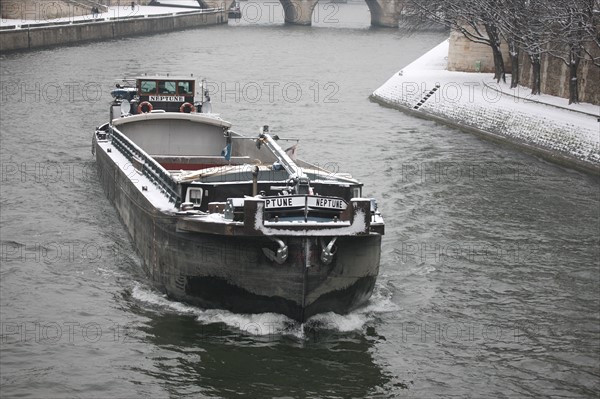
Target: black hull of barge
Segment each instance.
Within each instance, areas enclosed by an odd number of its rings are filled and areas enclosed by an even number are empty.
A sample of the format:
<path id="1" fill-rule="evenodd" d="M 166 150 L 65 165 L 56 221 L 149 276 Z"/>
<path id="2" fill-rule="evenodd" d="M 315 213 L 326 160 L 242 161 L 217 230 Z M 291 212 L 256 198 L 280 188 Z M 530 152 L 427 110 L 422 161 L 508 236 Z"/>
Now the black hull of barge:
<path id="1" fill-rule="evenodd" d="M 320 258 L 323 242 L 317 237 L 280 237 L 288 244 L 289 252 L 287 260 L 281 264 L 269 259 L 262 248 L 276 250 L 277 245 L 266 236 L 231 236 L 176 231 L 177 217 L 157 210 L 131 182 L 125 174 L 101 148 L 95 149 L 99 179 L 109 200 L 113 203 L 129 233 L 148 273 L 157 287 L 175 299 L 205 308 L 225 309 L 237 313 L 279 313 L 301 322 L 316 314 L 329 311 L 344 314 L 364 304 L 372 294 L 379 268 L 381 238 L 379 234 L 339 237 L 336 243 L 337 251 L 330 264 L 324 264 Z"/>

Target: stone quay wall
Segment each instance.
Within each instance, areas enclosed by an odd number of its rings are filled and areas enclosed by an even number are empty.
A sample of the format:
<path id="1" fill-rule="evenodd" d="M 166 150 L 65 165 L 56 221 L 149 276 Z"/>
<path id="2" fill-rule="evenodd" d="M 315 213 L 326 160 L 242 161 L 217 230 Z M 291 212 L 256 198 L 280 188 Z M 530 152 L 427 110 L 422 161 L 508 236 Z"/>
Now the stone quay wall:
<path id="1" fill-rule="evenodd" d="M 203 26 L 227 23 L 228 19 L 227 11 L 219 10 L 207 12 L 192 12 L 152 16 L 145 17 L 141 15 L 136 17 L 94 21 L 94 20 L 73 21 L 73 23 L 56 25 L 51 23 L 46 26 L 39 26 L 45 24 L 39 24 L 28 26 L 24 25 L 18 28 L 0 30 L 0 51 L 4 52 L 8 51 L 23 50 L 90 41 L 102 40 L 146 34 L 175 31 Z"/>
<path id="2" fill-rule="evenodd" d="M 73 17 L 91 14 L 91 9 L 94 5 L 99 7 L 118 6 L 129 6 L 132 1 L 120 0 L 0 0 L 0 15 L 4 19 L 47 21 L 58 18 Z M 147 5 L 152 0 L 135 0 L 136 5 Z"/>

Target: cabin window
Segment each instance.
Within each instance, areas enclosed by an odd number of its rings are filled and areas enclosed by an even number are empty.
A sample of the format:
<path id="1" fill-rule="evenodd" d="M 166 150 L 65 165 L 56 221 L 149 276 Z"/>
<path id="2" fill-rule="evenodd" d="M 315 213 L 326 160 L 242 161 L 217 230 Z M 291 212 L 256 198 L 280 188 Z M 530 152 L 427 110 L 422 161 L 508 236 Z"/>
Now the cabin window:
<path id="1" fill-rule="evenodd" d="M 179 82 L 178 83 L 178 94 L 181 95 L 188 96 L 193 94 L 193 89 L 192 82 L 186 81 L 181 81 Z"/>
<path id="2" fill-rule="evenodd" d="M 142 80 L 140 84 L 141 88 L 141 92 L 147 94 L 155 94 L 157 86 L 156 85 L 156 81 L 146 81 Z"/>
<path id="3" fill-rule="evenodd" d="M 190 202 L 196 205 L 200 205 L 202 201 L 203 193 L 203 189 L 201 188 L 189 188 L 187 192 L 187 195 L 186 202 Z"/>
<path id="4" fill-rule="evenodd" d="M 160 81 L 158 85 L 159 90 L 159 94 L 175 94 L 176 92 L 176 82 L 174 81 Z"/>

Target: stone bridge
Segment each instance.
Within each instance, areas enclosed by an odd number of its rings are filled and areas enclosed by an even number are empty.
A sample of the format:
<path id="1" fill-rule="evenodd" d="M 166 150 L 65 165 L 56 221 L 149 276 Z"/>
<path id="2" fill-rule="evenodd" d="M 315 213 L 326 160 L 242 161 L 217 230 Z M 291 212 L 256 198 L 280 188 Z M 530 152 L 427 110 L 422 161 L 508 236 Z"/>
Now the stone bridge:
<path id="1" fill-rule="evenodd" d="M 365 0 L 371 15 L 371 25 L 385 27 L 398 27 L 399 17 L 405 0 Z M 286 23 L 301 25 L 311 25 L 313 11 L 319 0 L 279 0 L 283 7 L 285 19 Z M 235 0 L 198 0 L 204 7 L 214 8 L 223 7 L 224 3 L 227 10 Z"/>

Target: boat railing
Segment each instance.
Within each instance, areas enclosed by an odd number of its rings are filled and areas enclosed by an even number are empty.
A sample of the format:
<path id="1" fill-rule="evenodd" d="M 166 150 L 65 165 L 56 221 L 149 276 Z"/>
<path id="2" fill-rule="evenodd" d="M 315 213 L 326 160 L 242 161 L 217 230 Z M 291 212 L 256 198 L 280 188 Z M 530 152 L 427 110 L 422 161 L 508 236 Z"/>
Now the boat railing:
<path id="1" fill-rule="evenodd" d="M 145 176 L 154 184 L 161 189 L 168 198 L 170 202 L 174 202 L 176 207 L 180 205 L 181 199 L 178 193 L 178 189 L 177 185 L 171 178 L 170 174 L 157 162 L 144 151 L 125 137 L 122 133 L 113 127 L 111 136 L 112 138 L 112 143 L 133 165 L 141 163 L 141 173 Z"/>

